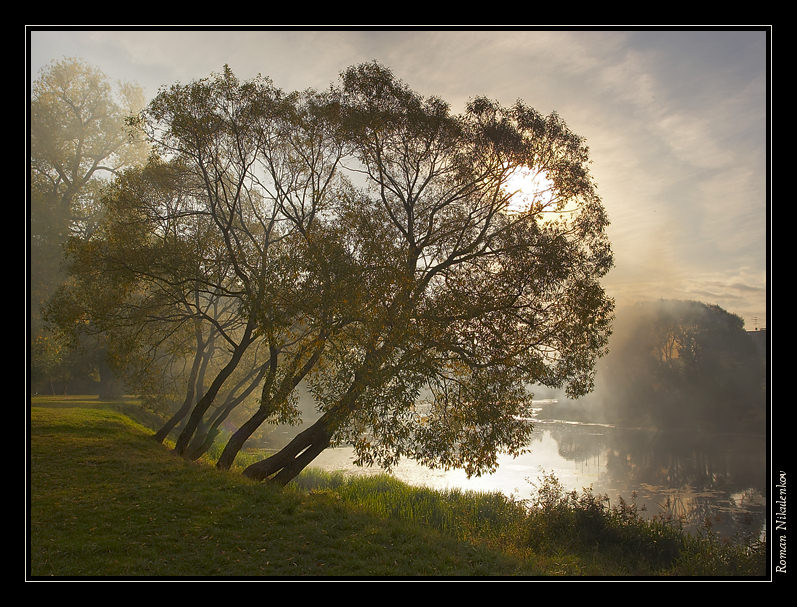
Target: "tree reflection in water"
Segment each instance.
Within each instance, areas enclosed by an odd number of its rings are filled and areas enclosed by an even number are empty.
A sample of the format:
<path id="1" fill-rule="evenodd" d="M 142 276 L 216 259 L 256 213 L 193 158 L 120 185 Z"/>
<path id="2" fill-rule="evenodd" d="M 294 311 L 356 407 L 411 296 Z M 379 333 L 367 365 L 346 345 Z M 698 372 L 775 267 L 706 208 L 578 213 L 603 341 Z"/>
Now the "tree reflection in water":
<path id="1" fill-rule="evenodd" d="M 709 527 L 722 536 L 757 534 L 765 528 L 765 480 L 766 476 L 765 437 L 758 435 L 633 429 L 575 423 L 554 422 L 541 424 L 557 443 L 560 456 L 572 462 L 579 462 L 598 457 L 604 470 L 593 489 L 596 493 L 606 493 L 614 503 L 620 496 L 628 501 L 635 494 L 638 506 L 644 506 L 646 515 L 682 520 L 690 529 Z"/>

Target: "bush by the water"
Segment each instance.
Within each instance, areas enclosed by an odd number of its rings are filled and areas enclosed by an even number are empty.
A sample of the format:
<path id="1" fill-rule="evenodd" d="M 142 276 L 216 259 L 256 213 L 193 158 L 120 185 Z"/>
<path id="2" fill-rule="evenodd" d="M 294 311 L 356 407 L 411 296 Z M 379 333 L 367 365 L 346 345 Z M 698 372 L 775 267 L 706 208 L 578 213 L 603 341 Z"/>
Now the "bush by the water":
<path id="1" fill-rule="evenodd" d="M 315 470 L 306 472 L 293 483 L 306 491 L 328 491 L 346 503 L 390 519 L 404 520 L 432 527 L 465 541 L 482 541 L 507 553 L 568 556 L 596 567 L 604 574 L 609 563 L 615 574 L 648 575 L 760 576 L 765 573 L 766 542 L 722 540 L 706 528 L 695 535 L 688 533 L 678 519 L 663 517 L 646 518 L 634 500 L 619 499 L 617 505 L 610 505 L 608 496 L 594 494 L 591 488 L 584 488 L 581 492 L 567 491 L 554 474 L 543 474 L 527 499 L 512 498 L 497 492 L 486 493 L 463 491 L 459 489 L 441 490 L 410 486 L 386 475 L 351 477 L 341 473 L 328 473 Z"/>

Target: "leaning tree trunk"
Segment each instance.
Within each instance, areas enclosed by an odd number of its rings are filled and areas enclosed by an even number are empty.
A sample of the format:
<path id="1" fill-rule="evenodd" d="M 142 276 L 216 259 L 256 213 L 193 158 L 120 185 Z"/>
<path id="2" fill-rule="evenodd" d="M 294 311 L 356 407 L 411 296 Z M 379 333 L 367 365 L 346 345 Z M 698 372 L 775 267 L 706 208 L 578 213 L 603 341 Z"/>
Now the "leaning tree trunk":
<path id="1" fill-rule="evenodd" d="M 183 404 L 177 412 L 155 433 L 154 438 L 161 444 L 177 425 L 189 412 L 194 402 L 196 377 L 198 372 L 200 363 L 203 357 L 201 351 L 198 349 L 195 356 L 189 376 L 187 392 Z"/>
<path id="2" fill-rule="evenodd" d="M 268 480 L 284 486 L 294 478 L 324 450 L 328 447 L 335 430 L 345 423 L 351 413 L 355 409 L 359 398 L 368 386 L 373 374 L 379 366 L 379 361 L 384 360 L 387 349 L 383 347 L 374 357 L 367 361 L 359 371 L 355 373 L 354 380 L 344 395 L 312 425 L 300 433 L 277 453 L 264 460 L 252 464 L 243 471 L 244 475 L 255 480 Z"/>
<path id="3" fill-rule="evenodd" d="M 261 481 L 268 480 L 284 486 L 298 475 L 302 470 L 330 444 L 333 429 L 328 426 L 329 420 L 323 416 L 307 429 L 301 432 L 287 445 L 277 453 L 266 459 L 252 464 L 243 471 L 244 475 L 251 479 Z"/>
<path id="4" fill-rule="evenodd" d="M 236 431 L 227 442 L 216 464 L 217 469 L 227 470 L 231 467 L 237 455 L 243 447 L 245 443 L 260 426 L 272 413 L 271 401 L 269 401 L 268 406 L 262 406 L 245 422 Z"/>
<path id="5" fill-rule="evenodd" d="M 246 350 L 253 341 L 252 334 L 254 324 L 250 319 L 243 336 L 233 351 L 231 359 L 217 375 L 206 392 L 195 406 L 188 421 L 177 439 L 174 451 L 179 455 L 184 455 L 190 442 L 206 411 L 211 405 L 221 387 L 237 366 Z"/>
<path id="6" fill-rule="evenodd" d="M 217 463 L 217 469 L 230 469 L 238 453 L 249 438 L 288 397 L 301 381 L 312 369 L 318 361 L 323 350 L 323 342 L 300 368 L 291 374 L 284 377 L 276 391 L 272 396 L 266 395 L 272 384 L 273 376 L 264 384 L 260 407 L 229 439 Z M 270 362 L 272 369 L 276 366 L 276 350 Z"/>
<path id="7" fill-rule="evenodd" d="M 277 453 L 246 468 L 242 474 L 254 480 L 267 480 L 284 486 L 294 478 L 330 444 L 334 432 L 345 423 L 358 404 L 359 399 L 368 387 L 375 387 L 390 377 L 382 367 L 384 363 L 393 353 L 403 334 L 405 323 L 397 321 L 392 327 L 379 346 L 372 346 L 355 372 L 353 379 L 345 393 L 312 425 L 300 433 Z M 394 303 L 394 307 L 401 309 L 408 299 L 409 293 L 403 293 Z"/>
<path id="8" fill-rule="evenodd" d="M 215 432 L 211 437 L 211 424 L 213 416 L 209 419 L 202 419 L 199 424 L 183 455 L 190 460 L 196 460 L 209 448 L 216 436 Z"/>
<path id="9" fill-rule="evenodd" d="M 177 425 L 189 412 L 193 403 L 194 393 L 193 386 L 188 389 L 183 405 L 172 416 L 152 437 L 161 444 Z"/>
<path id="10" fill-rule="evenodd" d="M 263 365 L 257 375 L 252 379 L 248 388 L 242 393 L 237 396 L 233 397 L 233 393 L 245 382 L 243 380 L 232 390 L 223 406 L 208 420 L 202 436 L 195 435 L 188 448 L 187 455 L 191 460 L 196 460 L 209 450 L 219 433 L 219 426 L 239 404 L 245 400 L 254 389 L 262 380 L 264 373 L 265 365 Z"/>

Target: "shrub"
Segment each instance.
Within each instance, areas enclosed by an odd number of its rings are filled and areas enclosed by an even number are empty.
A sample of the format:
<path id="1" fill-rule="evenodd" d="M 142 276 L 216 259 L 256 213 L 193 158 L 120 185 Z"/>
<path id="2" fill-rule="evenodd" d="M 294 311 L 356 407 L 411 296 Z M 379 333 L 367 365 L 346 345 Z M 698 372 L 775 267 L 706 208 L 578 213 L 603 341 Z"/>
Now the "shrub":
<path id="1" fill-rule="evenodd" d="M 683 533 L 681 527 L 662 520 L 646 520 L 641 517 L 635 501 L 630 503 L 621 498 L 616 506 L 610 506 L 608 495 L 595 495 L 591 487 L 582 489 L 581 493 L 574 491 L 567 492 L 561 483 L 553 474 L 543 475 L 535 495 L 530 499 L 528 541 L 534 549 L 546 551 L 564 549 L 585 552 L 601 551 L 612 554 L 620 561 L 642 561 L 652 568 L 669 567 L 674 563 L 681 553 Z M 635 568 L 641 563 L 634 563 Z"/>

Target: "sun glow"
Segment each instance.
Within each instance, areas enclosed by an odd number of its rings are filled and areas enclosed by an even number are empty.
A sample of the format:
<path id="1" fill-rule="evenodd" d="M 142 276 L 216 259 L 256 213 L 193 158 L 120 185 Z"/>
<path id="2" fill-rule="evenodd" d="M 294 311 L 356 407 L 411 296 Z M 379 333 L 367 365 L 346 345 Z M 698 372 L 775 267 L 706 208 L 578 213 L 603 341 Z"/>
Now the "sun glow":
<path id="1" fill-rule="evenodd" d="M 512 172 L 504 184 L 504 189 L 509 196 L 508 205 L 504 211 L 508 214 L 517 214 L 530 211 L 537 212 L 543 212 L 550 209 L 554 202 L 556 195 L 553 183 L 542 169 L 537 169 L 524 166 L 517 166 Z"/>

